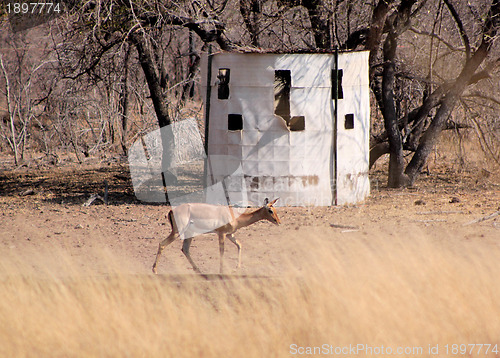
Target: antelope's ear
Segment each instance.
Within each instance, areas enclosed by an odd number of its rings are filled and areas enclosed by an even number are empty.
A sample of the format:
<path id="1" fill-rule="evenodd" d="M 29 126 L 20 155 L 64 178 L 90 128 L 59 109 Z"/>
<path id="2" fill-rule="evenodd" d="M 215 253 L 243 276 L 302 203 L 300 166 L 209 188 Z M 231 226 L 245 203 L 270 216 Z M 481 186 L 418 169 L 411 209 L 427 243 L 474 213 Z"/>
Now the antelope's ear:
<path id="1" fill-rule="evenodd" d="M 273 206 L 275 203 L 279 198 L 278 198 L 274 199 L 274 200 L 270 202 L 268 206 Z"/>
<path id="2" fill-rule="evenodd" d="M 264 206 L 267 206 L 269 202 L 269 200 L 270 199 L 266 198 L 264 200 Z"/>

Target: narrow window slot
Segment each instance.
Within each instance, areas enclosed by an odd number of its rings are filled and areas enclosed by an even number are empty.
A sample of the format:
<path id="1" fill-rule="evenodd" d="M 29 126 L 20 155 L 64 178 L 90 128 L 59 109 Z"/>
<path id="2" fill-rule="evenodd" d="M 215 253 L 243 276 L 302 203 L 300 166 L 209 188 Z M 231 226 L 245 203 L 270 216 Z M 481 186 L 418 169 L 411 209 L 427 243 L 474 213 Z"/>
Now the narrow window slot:
<path id="1" fill-rule="evenodd" d="M 301 131 L 305 130 L 305 116 L 291 116 L 290 111 L 291 73 L 291 70 L 275 70 L 274 91 L 274 111 L 275 115 L 280 116 L 285 122 L 290 131 Z"/>
<path id="2" fill-rule="evenodd" d="M 225 100 L 229 98 L 230 91 L 229 89 L 230 73 L 230 69 L 224 68 L 222 68 L 218 70 L 217 80 L 218 78 L 218 99 L 221 99 Z"/>
<path id="3" fill-rule="evenodd" d="M 337 94 L 338 95 L 337 99 L 343 99 L 343 90 L 342 86 L 343 70 L 341 69 L 337 70 L 337 71 L 333 69 L 331 73 L 332 91 L 332 99 L 335 99 Z"/>
<path id="4" fill-rule="evenodd" d="M 288 125 L 290 121 L 290 100 L 291 78 L 291 70 L 275 70 L 274 91 L 274 113 L 284 119 Z"/>

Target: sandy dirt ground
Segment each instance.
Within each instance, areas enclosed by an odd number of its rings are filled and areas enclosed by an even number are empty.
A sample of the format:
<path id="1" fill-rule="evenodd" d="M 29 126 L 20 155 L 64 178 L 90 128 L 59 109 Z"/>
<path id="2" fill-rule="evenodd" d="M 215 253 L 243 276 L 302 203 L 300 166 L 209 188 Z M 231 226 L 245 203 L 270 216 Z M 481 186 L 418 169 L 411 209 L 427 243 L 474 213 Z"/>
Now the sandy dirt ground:
<path id="1" fill-rule="evenodd" d="M 104 164 L 67 165 L 54 168 L 22 168 L 0 171 L 0 257 L 17 257 L 20 268 L 40 270 L 51 266 L 63 275 L 69 267 L 96 274 L 107 274 L 111 269 L 133 274 L 150 274 L 159 241 L 170 233 L 170 226 L 167 221 L 168 206 L 144 204 L 135 199 L 126 163 L 110 161 Z M 322 245 L 322 240 L 360 240 L 367 243 L 374 237 L 383 237 L 401 244 L 419 237 L 424 237 L 452 248 L 458 242 L 472 248 L 478 245 L 496 247 L 500 246 L 500 216 L 472 223 L 500 210 L 500 187 L 499 174 L 483 170 L 459 173 L 445 169 L 434 168 L 429 175 L 424 174 L 413 188 L 398 190 L 386 189 L 383 171 L 372 172 L 372 194 L 367 201 L 359 205 L 305 208 L 297 207 L 282 207 L 277 210 L 283 225 L 277 227 L 268 222 L 261 222 L 241 230 L 236 234 L 242 245 L 242 268 L 236 272 L 237 250 L 232 243 L 226 242 L 225 272 L 247 275 L 279 275 L 292 267 L 300 269 L 305 256 L 309 255 L 311 245 Z M 212 233 L 195 238 L 191 249 L 192 257 L 204 273 L 219 273 L 219 254 L 217 237 Z M 193 270 L 181 252 L 182 241 L 178 240 L 165 250 L 158 267 L 159 274 L 192 274 Z M 96 201 L 89 206 L 82 206 L 94 194 L 104 194 L 104 181 L 109 183 L 109 205 Z"/>

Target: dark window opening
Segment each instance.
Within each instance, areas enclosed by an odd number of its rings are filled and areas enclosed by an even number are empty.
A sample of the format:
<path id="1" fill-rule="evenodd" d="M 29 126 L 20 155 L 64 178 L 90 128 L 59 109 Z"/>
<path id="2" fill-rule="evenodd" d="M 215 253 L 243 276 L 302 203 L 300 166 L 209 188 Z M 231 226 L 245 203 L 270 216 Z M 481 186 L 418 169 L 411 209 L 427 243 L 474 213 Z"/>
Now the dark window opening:
<path id="1" fill-rule="evenodd" d="M 339 70 L 332 70 L 331 76 L 332 86 L 332 99 L 343 99 L 343 91 L 342 86 L 343 70 L 341 69 Z"/>
<path id="2" fill-rule="evenodd" d="M 345 117 L 344 128 L 347 129 L 354 129 L 354 114 L 346 114 Z"/>
<path id="3" fill-rule="evenodd" d="M 228 99 L 230 91 L 229 90 L 230 73 L 230 69 L 224 68 L 222 68 L 218 70 L 217 80 L 218 78 L 218 99 Z"/>
<path id="4" fill-rule="evenodd" d="M 305 130 L 305 116 L 295 116 L 291 117 L 290 112 L 290 102 L 291 80 L 291 70 L 275 70 L 274 91 L 274 113 L 279 116 L 285 121 L 288 128 L 292 131 L 300 131 Z"/>
<path id="5" fill-rule="evenodd" d="M 301 131 L 305 130 L 305 117 L 303 116 L 293 116 L 290 120 L 289 127 L 291 131 Z"/>
<path id="6" fill-rule="evenodd" d="M 275 70 L 274 91 L 274 113 L 284 119 L 288 125 L 290 121 L 290 100 L 291 78 L 291 74 L 290 70 Z"/>
<path id="7" fill-rule="evenodd" d="M 243 119 L 241 114 L 228 114 L 228 130 L 233 131 L 242 130 L 243 128 Z"/>

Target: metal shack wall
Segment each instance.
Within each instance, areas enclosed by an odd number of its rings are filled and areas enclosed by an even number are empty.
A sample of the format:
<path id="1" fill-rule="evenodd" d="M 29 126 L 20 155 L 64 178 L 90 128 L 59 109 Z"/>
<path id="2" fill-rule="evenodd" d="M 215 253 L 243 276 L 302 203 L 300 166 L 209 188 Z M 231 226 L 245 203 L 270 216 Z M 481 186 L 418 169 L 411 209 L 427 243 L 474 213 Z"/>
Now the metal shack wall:
<path id="1" fill-rule="evenodd" d="M 334 56 L 327 54 L 256 54 L 222 53 L 213 56 L 210 107 L 209 144 L 208 149 L 214 181 L 223 181 L 232 204 L 249 205 L 260 205 L 265 198 L 281 197 L 277 204 L 295 206 L 328 206 L 332 204 L 333 130 L 333 102 L 331 96 L 331 72 L 334 66 Z M 369 108 L 365 103 L 369 92 L 363 93 L 356 87 L 365 82 L 364 74 L 356 74 L 357 70 L 367 70 L 367 57 L 362 52 L 352 62 L 347 54 L 339 55 L 339 68 L 343 69 L 344 99 L 339 101 L 339 118 L 344 118 L 344 114 L 353 112 L 355 116 L 355 125 L 353 130 L 343 130 L 344 120 L 338 120 L 338 153 L 337 193 L 340 204 L 362 200 L 367 192 L 363 172 L 367 172 L 367 163 L 368 150 Z M 274 114 L 274 82 L 276 70 L 291 70 L 290 116 L 305 116 L 305 131 L 290 131 L 282 118 Z M 219 69 L 230 69 L 229 99 L 218 99 Z M 228 114 L 241 114 L 243 119 L 243 130 L 228 131 Z M 206 79 L 207 60 L 202 58 L 202 79 Z M 359 190 L 354 186 L 359 184 L 363 187 Z M 357 150 L 367 150 L 360 155 Z M 367 107 L 368 117 L 364 118 Z M 366 67 L 362 62 L 366 59 Z"/>
<path id="2" fill-rule="evenodd" d="M 357 203 L 366 199 L 370 192 L 370 185 L 368 173 L 369 167 L 369 144 L 370 122 L 369 83 L 368 61 L 369 51 L 344 53 L 339 55 L 339 69 L 343 69 L 343 78 L 342 82 L 343 92 L 343 99 L 338 101 L 337 142 L 337 204 Z M 353 115 L 353 129 L 346 129 L 346 115 Z"/>

